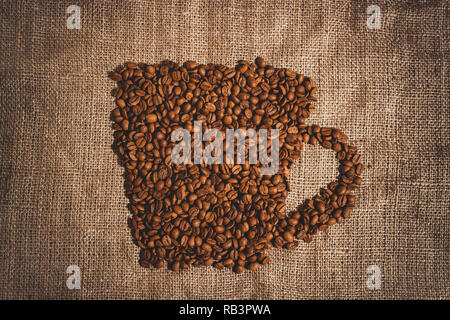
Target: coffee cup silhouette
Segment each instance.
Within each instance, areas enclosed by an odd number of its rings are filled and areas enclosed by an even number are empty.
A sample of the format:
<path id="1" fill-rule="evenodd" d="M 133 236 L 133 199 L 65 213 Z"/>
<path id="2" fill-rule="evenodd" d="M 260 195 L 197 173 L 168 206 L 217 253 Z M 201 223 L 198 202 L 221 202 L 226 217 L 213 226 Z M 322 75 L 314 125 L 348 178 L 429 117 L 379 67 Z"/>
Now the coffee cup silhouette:
<path id="1" fill-rule="evenodd" d="M 288 69 L 269 66 L 263 59 L 257 58 L 254 63 L 240 60 L 234 68 L 213 64 L 206 65 L 187 60 L 182 66 L 168 60 L 156 65 L 128 63 L 116 69 L 110 76 L 119 85 L 112 92 L 117 106 L 111 113 L 115 138 L 113 146 L 125 171 L 125 192 L 130 201 L 129 206 L 132 215 L 129 219 L 129 225 L 134 242 L 141 248 L 139 263 L 145 267 L 162 267 L 167 262 L 169 268 L 174 271 L 192 266 L 213 266 L 219 269 L 229 268 L 238 273 L 248 270 L 255 270 L 269 261 L 265 251 L 273 247 L 291 249 L 297 247 L 300 239 L 310 243 L 314 235 L 344 221 L 355 204 L 355 196 L 350 193 L 361 183 L 362 164 L 356 148 L 347 144 L 347 136 L 338 129 L 306 124 L 306 120 L 314 109 L 316 89 L 312 80 Z M 304 142 L 336 151 L 339 175 L 316 195 L 300 204 L 296 210 L 287 214 L 285 200 L 290 190 L 288 175 L 293 164 L 301 155 Z"/>

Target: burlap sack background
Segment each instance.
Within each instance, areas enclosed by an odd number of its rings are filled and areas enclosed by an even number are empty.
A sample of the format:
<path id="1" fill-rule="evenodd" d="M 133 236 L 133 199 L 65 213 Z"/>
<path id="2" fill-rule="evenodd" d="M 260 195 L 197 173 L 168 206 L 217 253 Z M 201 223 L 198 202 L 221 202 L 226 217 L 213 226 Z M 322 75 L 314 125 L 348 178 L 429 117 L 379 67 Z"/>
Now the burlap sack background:
<path id="1" fill-rule="evenodd" d="M 449 50 L 449 13 L 447 1 L 243 1 L 187 1 L 116 1 L 13 1 L 0 3 L 0 68 L 1 134 L 0 153 L 1 229 L 0 298 L 90 299 L 94 298 L 197 299 L 266 299 L 353 298 L 358 299 L 449 298 L 449 106 L 448 62 Z M 181 62 L 189 59 L 233 65 L 239 59 L 253 60 L 259 54 L 276 66 L 284 66 L 311 76 L 319 88 L 317 111 L 308 122 L 342 128 L 361 152 L 366 169 L 356 208 L 345 224 L 336 226 L 293 251 L 270 250 L 271 263 L 257 272 L 236 275 L 229 271 L 202 267 L 176 273 L 166 270 L 144 269 L 138 266 L 138 248 L 132 243 L 126 223 L 129 214 L 123 190 L 122 171 L 110 146 L 113 140 L 109 117 L 113 102 L 110 92 L 114 85 L 106 73 L 125 61 L 157 62 L 169 58 Z M 314 194 L 337 174 L 333 152 L 308 146 L 291 175 L 292 190 L 288 203 L 291 210 L 306 197 Z M 71 3 L 82 7 L 81 30 L 66 29 L 66 9 Z M 381 7 L 381 30 L 368 30 L 366 7 L 375 3 Z M 66 268 L 74 264 L 82 268 L 81 290 L 68 290 Z M 368 265 L 379 265 L 381 272 L 381 290 L 369 290 L 366 285 Z"/>

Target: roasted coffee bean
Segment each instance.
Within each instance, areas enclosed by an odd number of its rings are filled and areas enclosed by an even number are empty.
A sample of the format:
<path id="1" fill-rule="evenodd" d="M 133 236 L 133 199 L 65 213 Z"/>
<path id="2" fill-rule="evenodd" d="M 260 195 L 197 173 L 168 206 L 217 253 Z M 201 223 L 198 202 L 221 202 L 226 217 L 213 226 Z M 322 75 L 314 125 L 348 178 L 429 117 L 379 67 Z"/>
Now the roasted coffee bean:
<path id="1" fill-rule="evenodd" d="M 254 263 L 250 263 L 247 267 L 249 270 L 254 271 L 258 269 L 260 265 L 260 264 L 256 262 L 252 262 Z"/>

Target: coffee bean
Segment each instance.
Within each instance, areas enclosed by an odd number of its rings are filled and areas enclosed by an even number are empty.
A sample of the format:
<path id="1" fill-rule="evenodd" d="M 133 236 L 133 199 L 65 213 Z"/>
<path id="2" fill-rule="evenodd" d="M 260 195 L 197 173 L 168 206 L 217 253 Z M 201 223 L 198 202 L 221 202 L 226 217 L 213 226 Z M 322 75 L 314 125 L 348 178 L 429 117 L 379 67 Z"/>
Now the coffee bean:
<path id="1" fill-rule="evenodd" d="M 261 68 L 265 68 L 266 67 L 266 63 L 264 59 L 260 57 L 257 57 L 255 60 L 256 65 Z"/>
<path id="2" fill-rule="evenodd" d="M 320 201 L 316 201 L 315 204 L 315 208 L 321 213 L 325 212 L 325 205 L 324 203 Z"/>
<path id="3" fill-rule="evenodd" d="M 259 263 L 255 262 L 251 263 L 250 263 L 247 268 L 252 271 L 254 271 L 258 269 L 260 265 Z"/>
<path id="4" fill-rule="evenodd" d="M 343 195 L 346 191 L 347 189 L 345 185 L 339 185 L 336 189 L 336 193 L 339 195 Z"/>
<path id="5" fill-rule="evenodd" d="M 233 270 L 235 273 L 240 274 L 244 272 L 244 267 L 240 265 L 237 265 Z"/>
<path id="6" fill-rule="evenodd" d="M 283 235 L 284 239 L 288 242 L 293 242 L 294 240 L 294 235 L 290 232 L 285 232 Z"/>

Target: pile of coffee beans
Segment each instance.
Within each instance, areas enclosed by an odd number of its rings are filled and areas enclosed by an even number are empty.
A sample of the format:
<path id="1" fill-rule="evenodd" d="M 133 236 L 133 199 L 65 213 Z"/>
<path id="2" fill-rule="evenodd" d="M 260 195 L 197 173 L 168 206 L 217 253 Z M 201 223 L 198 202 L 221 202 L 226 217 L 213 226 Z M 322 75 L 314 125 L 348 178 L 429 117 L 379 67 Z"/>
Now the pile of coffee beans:
<path id="1" fill-rule="evenodd" d="M 351 193 L 361 182 L 362 166 L 356 148 L 347 144 L 347 138 L 339 129 L 305 125 L 305 120 L 314 110 L 316 87 L 311 79 L 288 69 L 271 67 L 260 57 L 253 62 L 241 61 L 233 68 L 215 64 L 199 64 L 190 60 L 181 65 L 171 61 L 164 61 L 157 65 L 127 63 L 109 75 L 119 85 L 112 92 L 117 106 L 111 113 L 115 138 L 113 147 L 125 169 L 125 189 L 132 215 L 129 224 L 134 241 L 141 249 L 140 264 L 145 267 L 153 266 L 161 269 L 167 261 L 168 268 L 174 271 L 200 265 L 228 268 L 240 274 L 246 269 L 254 270 L 270 261 L 264 251 L 272 247 L 289 249 L 298 246 L 298 240 L 311 241 L 313 236 L 348 217 L 356 199 Z M 180 127 L 194 133 L 194 121 L 202 121 L 203 130 L 214 128 L 224 132 L 228 129 L 279 129 L 279 171 L 273 175 L 261 175 L 261 163 L 226 164 L 172 164 L 172 149 L 176 143 L 171 140 L 171 133 Z M 287 214 L 285 200 L 289 191 L 288 174 L 295 160 L 300 157 L 303 143 L 316 144 L 335 151 L 339 162 L 339 176 L 318 194 L 300 205 L 296 211 Z"/>

